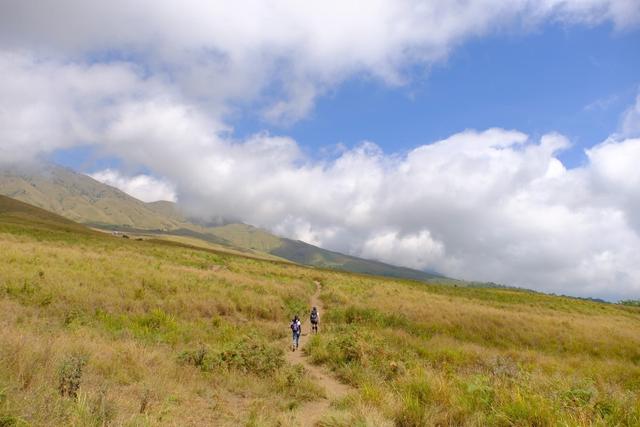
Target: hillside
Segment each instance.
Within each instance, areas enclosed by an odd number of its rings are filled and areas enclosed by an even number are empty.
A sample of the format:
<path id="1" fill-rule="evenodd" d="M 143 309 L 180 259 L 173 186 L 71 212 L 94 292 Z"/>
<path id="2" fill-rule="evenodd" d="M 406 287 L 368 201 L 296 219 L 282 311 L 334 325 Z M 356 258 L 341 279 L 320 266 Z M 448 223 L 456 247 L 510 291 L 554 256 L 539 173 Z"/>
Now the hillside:
<path id="1" fill-rule="evenodd" d="M 218 425 L 298 426 L 311 420 L 323 426 L 417 426 L 440 425 L 474 426 L 639 425 L 640 417 L 640 309 L 506 289 L 453 287 L 314 269 L 156 241 L 115 238 L 7 198 L 0 198 L 0 423 L 4 426 L 44 426 L 71 425 L 94 426 Z M 290 353 L 288 321 L 294 313 L 305 314 L 312 303 L 322 306 L 320 334 L 304 337 L 304 353 Z"/>
<path id="2" fill-rule="evenodd" d="M 85 175 L 76 173 L 68 169 L 50 165 L 42 167 L 38 171 L 10 170 L 0 171 L 0 194 L 17 199 L 60 215 L 77 222 L 99 225 L 119 225 L 132 228 L 166 230 L 180 227 L 182 223 L 177 219 L 150 208 L 147 204 L 134 198 L 119 190 L 101 183 Z"/>
<path id="3" fill-rule="evenodd" d="M 326 250 L 303 242 L 282 238 L 250 225 L 221 220 L 221 225 L 207 224 L 188 219 L 176 204 L 168 201 L 145 203 L 132 197 L 117 189 L 101 183 L 85 175 L 54 165 L 49 165 L 37 172 L 33 170 L 10 170 L 0 171 L 0 193 L 58 214 L 72 220 L 95 227 L 110 230 L 121 230 L 133 233 L 151 235 L 164 239 L 184 242 L 209 248 L 227 247 L 233 250 L 274 259 L 284 259 L 301 264 L 360 273 L 427 281 L 442 277 L 437 274 L 399 267 L 380 262 L 358 258 Z"/>
<path id="4" fill-rule="evenodd" d="M 210 228 L 210 233 L 236 246 L 241 247 L 248 248 L 264 252 L 271 253 L 282 245 L 283 239 L 256 227 L 244 224 L 234 223 L 236 224 L 228 224 L 221 226 Z"/>
<path id="5" fill-rule="evenodd" d="M 258 250 L 300 264 L 317 267 L 341 270 L 356 273 L 411 279 L 421 281 L 429 281 L 433 279 L 443 279 L 444 277 L 440 275 L 407 268 L 400 267 L 376 261 L 359 258 L 324 249 L 299 241 L 278 237 L 258 228 L 243 224 L 230 224 L 210 229 L 210 233 L 236 246 Z"/>
<path id="6" fill-rule="evenodd" d="M 6 226 L 12 225 L 18 229 L 26 225 L 31 229 L 40 228 L 79 233 L 92 233 L 89 229 L 68 219 L 32 205 L 4 196 L 0 195 L 0 220 Z"/>
<path id="7" fill-rule="evenodd" d="M 270 250 L 271 254 L 287 259 L 300 264 L 347 271 L 349 272 L 417 280 L 420 281 L 428 281 L 434 279 L 445 279 L 440 275 L 402 267 L 395 266 L 380 262 L 371 260 L 366 260 L 319 248 L 301 241 L 296 241 L 289 239 L 281 239 L 281 244 L 277 247 Z"/>

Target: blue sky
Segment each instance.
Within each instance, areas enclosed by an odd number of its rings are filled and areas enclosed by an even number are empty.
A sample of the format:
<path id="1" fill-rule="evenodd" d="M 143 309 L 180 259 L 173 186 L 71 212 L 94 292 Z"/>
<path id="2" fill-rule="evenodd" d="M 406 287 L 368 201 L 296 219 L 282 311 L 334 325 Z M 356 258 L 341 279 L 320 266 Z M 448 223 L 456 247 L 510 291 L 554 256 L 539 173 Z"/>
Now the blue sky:
<path id="1" fill-rule="evenodd" d="M 408 83 L 401 86 L 389 86 L 366 76 L 355 76 L 320 98 L 309 116 L 292 125 L 275 125 L 262 119 L 256 111 L 239 111 L 231 121 L 237 137 L 242 138 L 262 130 L 292 136 L 313 155 L 321 155 L 323 149 L 339 143 L 352 147 L 364 140 L 373 141 L 388 153 L 403 153 L 420 145 L 431 143 L 466 129 L 482 129 L 497 127 L 520 130 L 535 138 L 552 131 L 561 133 L 569 138 L 574 145 L 558 156 L 568 168 L 585 163 L 584 150 L 601 142 L 619 127 L 622 113 L 632 105 L 640 87 L 640 30 L 617 32 L 609 25 L 582 27 L 549 24 L 529 34 L 505 34 L 469 41 L 456 48 L 446 62 L 428 67 L 416 67 L 408 73 Z"/>

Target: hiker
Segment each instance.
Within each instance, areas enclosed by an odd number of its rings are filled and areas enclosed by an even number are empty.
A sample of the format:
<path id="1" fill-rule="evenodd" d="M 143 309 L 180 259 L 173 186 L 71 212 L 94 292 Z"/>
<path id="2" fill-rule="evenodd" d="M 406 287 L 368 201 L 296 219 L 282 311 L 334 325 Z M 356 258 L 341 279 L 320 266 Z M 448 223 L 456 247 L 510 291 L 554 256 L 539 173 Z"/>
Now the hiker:
<path id="1" fill-rule="evenodd" d="M 318 331 L 319 317 L 319 313 L 317 309 L 318 308 L 314 306 L 312 309 L 310 316 L 310 321 L 312 328 L 312 332 L 316 333 L 317 335 Z"/>
<path id="2" fill-rule="evenodd" d="M 290 327 L 292 331 L 292 351 L 294 351 L 298 348 L 299 344 L 299 341 L 301 333 L 301 323 L 299 318 L 298 315 L 295 315 L 291 323 Z"/>

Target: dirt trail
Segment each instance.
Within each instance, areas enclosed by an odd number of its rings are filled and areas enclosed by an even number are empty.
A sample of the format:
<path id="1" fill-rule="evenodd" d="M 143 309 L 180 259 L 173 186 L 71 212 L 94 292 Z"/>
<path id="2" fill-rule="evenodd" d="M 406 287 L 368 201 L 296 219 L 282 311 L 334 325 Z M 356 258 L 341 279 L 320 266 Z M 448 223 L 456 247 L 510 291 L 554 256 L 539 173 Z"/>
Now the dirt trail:
<path id="1" fill-rule="evenodd" d="M 329 408 L 331 401 L 342 398 L 348 394 L 353 388 L 341 383 L 320 367 L 311 364 L 303 353 L 303 350 L 307 343 L 311 335 L 311 326 L 308 320 L 308 312 L 301 315 L 303 333 L 300 338 L 300 348 L 294 352 L 290 350 L 290 337 L 289 340 L 289 351 L 286 352 L 286 360 L 291 364 L 301 364 L 325 391 L 327 398 L 317 401 L 305 403 L 299 409 L 297 415 L 297 420 L 301 426 L 305 426 L 314 427 Z M 315 282 L 316 286 L 316 291 L 310 301 L 310 308 L 316 306 L 321 316 L 321 322 L 324 311 L 322 304 L 319 298 L 321 287 L 320 282 Z M 319 332 L 322 333 L 322 324 L 320 322 Z"/>

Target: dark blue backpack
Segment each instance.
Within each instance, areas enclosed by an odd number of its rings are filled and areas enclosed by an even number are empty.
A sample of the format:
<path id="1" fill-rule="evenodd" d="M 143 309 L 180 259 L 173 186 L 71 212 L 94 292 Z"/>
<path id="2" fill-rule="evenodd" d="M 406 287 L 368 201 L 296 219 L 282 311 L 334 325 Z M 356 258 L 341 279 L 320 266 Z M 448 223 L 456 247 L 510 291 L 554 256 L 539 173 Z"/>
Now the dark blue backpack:
<path id="1" fill-rule="evenodd" d="M 291 327 L 292 331 L 295 332 L 299 332 L 300 328 L 300 326 L 297 321 L 293 321 L 290 327 Z"/>

